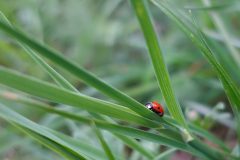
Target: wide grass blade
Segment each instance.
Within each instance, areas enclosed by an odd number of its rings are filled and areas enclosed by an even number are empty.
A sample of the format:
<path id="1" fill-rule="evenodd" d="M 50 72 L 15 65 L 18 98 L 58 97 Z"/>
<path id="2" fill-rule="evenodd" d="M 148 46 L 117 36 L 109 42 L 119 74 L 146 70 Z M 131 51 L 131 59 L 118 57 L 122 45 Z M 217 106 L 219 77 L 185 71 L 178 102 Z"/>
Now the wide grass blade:
<path id="1" fill-rule="evenodd" d="M 0 103 L 0 108 L 1 112 L 0 113 L 0 117 L 14 124 L 25 132 L 29 134 L 37 140 L 47 147 L 48 147 L 53 150 L 59 154 L 63 156 L 67 159 L 72 160 L 83 160 L 87 159 L 85 158 L 79 153 L 70 146 L 64 141 L 63 141 L 57 137 L 48 132 L 42 127 L 17 114 L 1 104 Z M 32 134 L 30 133 L 33 132 Z"/>
<path id="2" fill-rule="evenodd" d="M 41 135 L 37 134 L 37 133 L 30 130 L 26 128 L 15 123 L 12 123 L 13 127 L 14 126 L 26 134 L 34 139 L 41 144 L 42 144 L 50 149 L 54 151 L 65 158 L 69 160 L 76 160 L 81 159 L 79 160 L 83 160 L 87 159 L 83 157 L 79 157 L 72 155 L 71 154 L 72 151 L 68 151 L 65 147 L 61 147 L 63 146 L 57 144 L 53 141 L 50 139 L 46 138 Z"/>
<path id="3" fill-rule="evenodd" d="M 71 137 L 68 136 L 57 131 L 53 130 L 49 130 L 52 134 L 60 138 L 75 148 L 80 151 L 85 155 L 92 158 L 93 159 L 97 159 L 106 160 L 107 158 L 104 152 L 101 151 L 103 150 L 98 150 L 100 149 L 96 147 L 98 146 L 94 146 L 91 144 L 87 143 L 87 141 L 83 139 L 78 139 Z M 116 159 L 122 159 L 121 157 L 117 157 Z"/>
<path id="4" fill-rule="evenodd" d="M 47 105 L 31 99 L 24 97 L 18 95 L 10 92 L 2 92 L 4 93 L 0 93 L 0 98 L 6 99 L 12 101 L 10 102 L 15 102 L 19 104 L 23 104 L 29 107 L 33 107 L 45 111 L 46 113 L 50 113 L 57 114 L 66 118 L 68 118 L 76 121 L 85 123 L 89 124 L 89 121 L 85 121 L 85 120 L 81 118 L 81 116 L 68 112 L 64 111 L 48 106 Z M 230 149 L 226 147 L 226 145 L 220 140 L 207 131 L 195 125 L 191 124 L 189 124 L 190 128 L 191 131 L 197 135 L 207 139 L 212 142 L 218 145 L 224 150 L 229 153 L 230 153 Z M 149 153 L 146 149 L 137 143 L 136 141 L 122 135 L 116 134 L 114 134 L 116 137 L 124 141 L 124 143 L 133 148 L 137 150 L 141 153 L 147 157 L 151 159 L 153 158 L 153 154 Z M 164 136 L 169 136 L 169 138 L 173 138 L 181 142 L 182 138 L 178 135 L 169 131 L 163 130 L 159 130 L 160 134 Z M 100 118 L 103 120 L 105 119 Z M 165 134 L 161 134 L 164 133 L 165 131 Z"/>
<path id="5" fill-rule="evenodd" d="M 48 113 L 56 114 L 63 117 L 71 119 L 75 121 L 84 123 L 89 124 L 89 121 L 86 121 L 79 116 L 79 115 L 57 109 L 47 105 L 31 99 L 24 97 L 18 95 L 11 92 L 4 92 L 0 93 L 0 99 L 6 99 L 11 102 L 13 102 L 19 104 L 23 104 L 27 106 L 28 107 L 34 107 L 34 108 L 42 110 Z M 117 134 L 118 133 L 113 133 L 115 136 L 121 140 L 128 146 L 136 151 L 137 151 L 149 159 L 151 159 L 154 157 L 152 153 L 148 151 L 145 147 L 141 146 L 135 139 L 132 139 L 123 135 Z M 181 139 L 179 139 L 175 138 L 175 140 L 181 141 Z M 166 134 L 169 135 L 171 135 L 170 132 Z M 173 138 L 173 136 L 168 136 L 170 137 L 168 138 Z M 106 120 L 102 118 L 101 118 L 102 121 Z M 115 123 L 112 121 L 111 119 L 111 123 Z M 90 149 L 85 149 L 88 150 Z"/>
<path id="6" fill-rule="evenodd" d="M 70 118 L 78 121 L 79 122 L 89 124 L 91 125 L 94 120 L 95 125 L 99 128 L 115 133 L 132 137 L 142 139 L 148 140 L 153 142 L 165 145 L 171 147 L 175 147 L 182 150 L 190 152 L 192 151 L 190 147 L 189 149 L 186 144 L 178 141 L 173 138 L 172 139 L 162 136 L 158 134 L 151 133 L 137 129 L 109 123 L 107 122 L 89 118 L 76 115 L 69 113 L 64 114 L 67 115 L 73 115 L 71 116 L 67 116 L 65 117 Z M 33 123 L 17 113 L 7 108 L 2 105 L 0 105 L 0 110 L 1 112 L 0 116 L 6 119 L 15 123 L 19 122 L 22 125 L 27 125 L 30 127 L 34 126 L 30 124 L 32 124 Z M 46 131 L 46 133 L 45 132 L 44 128 L 36 124 L 34 129 L 38 130 L 42 129 L 41 131 L 43 132 L 48 135 Z M 7 114 L 7 117 L 3 116 Z M 26 127 L 28 126 L 23 126 Z"/>
<path id="7" fill-rule="evenodd" d="M 133 8 L 134 8 L 136 14 L 145 38 L 153 65 L 158 83 L 161 90 L 169 111 L 171 115 L 178 123 L 182 125 L 183 128 L 187 129 L 187 126 L 180 106 L 174 94 L 171 84 L 169 76 L 164 60 L 162 52 L 159 45 L 158 39 L 152 24 L 150 14 L 147 7 L 147 2 L 146 4 L 144 0 L 131 0 Z M 186 132 L 187 135 L 185 135 L 187 141 L 193 138 Z"/>
<path id="8" fill-rule="evenodd" d="M 145 126 L 154 128 L 159 126 L 155 122 L 144 118 L 132 113 L 127 109 L 119 109 L 119 107 L 115 107 L 114 108 L 115 104 L 109 103 L 92 98 L 80 95 L 61 89 L 49 84 L 21 75 L 6 69 L 0 68 L 0 83 L 1 83 L 14 88 L 31 94 L 42 98 L 46 98 L 54 101 L 59 103 L 63 103 L 69 105 L 83 108 L 89 111 L 97 111 L 110 116 L 118 118 L 124 120 L 127 114 L 128 119 L 125 121 L 132 122 Z M 105 123 L 99 123 L 101 124 L 96 126 L 110 131 L 114 133 L 126 135 L 130 136 L 134 135 L 134 138 L 141 138 L 139 134 L 142 134 L 142 138 L 153 141 L 154 136 L 149 133 L 145 132 L 131 128 L 125 128 L 121 126 L 117 126 L 117 127 L 113 124 L 105 126 Z M 178 146 L 184 149 L 185 145 L 177 143 L 172 139 L 176 138 L 174 131 L 171 130 L 167 132 L 163 132 L 164 136 L 158 139 L 158 142 L 162 142 L 164 144 L 172 146 Z M 91 124 L 92 119 L 90 121 L 83 118 L 79 118 L 76 114 L 76 116 L 70 115 L 71 118 L 76 118 L 84 122 L 84 123 Z M 165 140 L 167 136 L 172 138 L 167 140 L 167 144 Z M 65 111 L 63 114 L 69 116 Z M 145 134 L 149 135 L 147 139 Z M 111 126 L 116 127 L 114 130 Z M 126 131 L 129 130 L 130 135 Z M 101 107 L 100 111 L 98 107 Z M 150 135 L 151 139 L 148 139 Z M 93 108 L 93 110 L 89 109 Z M 121 130 L 116 130 L 119 129 Z"/>
<path id="9" fill-rule="evenodd" d="M 49 74 L 54 81 L 59 85 L 66 89 L 74 91 L 78 92 L 76 91 L 78 90 L 74 87 L 65 79 L 49 65 L 35 52 L 30 48 L 26 45 L 18 41 L 18 43 L 32 59 Z M 0 10 L 0 19 L 4 22 L 10 26 L 8 27 L 12 27 L 12 24 L 10 22 L 2 12 Z"/>
<path id="10" fill-rule="evenodd" d="M 90 125 L 92 122 L 94 120 L 94 121 L 98 128 L 104 129 L 116 134 L 120 134 L 136 138 L 148 140 L 154 142 L 173 147 L 176 147 L 180 149 L 190 151 L 193 154 L 199 156 L 204 156 L 197 151 L 193 151 L 191 148 L 189 149 L 188 146 L 184 146 L 187 145 L 183 143 L 181 139 L 177 140 L 176 137 L 175 133 L 173 134 L 172 130 L 165 132 L 167 131 L 163 131 L 162 133 L 166 133 L 162 136 L 161 131 L 158 135 L 132 128 L 120 126 L 115 124 L 108 123 L 105 121 L 101 121 L 96 119 L 92 119 L 71 113 L 52 108 L 53 107 L 44 107 L 43 105 L 39 104 L 34 106 L 38 107 L 36 108 L 42 109 L 49 113 L 53 113 L 58 114 L 67 118 Z M 30 102 L 26 104 L 30 104 L 32 102 Z M 17 98 L 13 96 L 12 98 Z"/>
<path id="11" fill-rule="evenodd" d="M 38 52 L 38 53 L 47 58 L 56 64 L 74 75 L 80 79 L 87 84 L 95 88 L 101 92 L 105 94 L 134 111 L 139 114 L 150 119 L 155 119 L 159 121 L 163 120 L 158 116 L 152 112 L 148 110 L 145 106 L 141 104 L 132 98 L 121 92 L 115 88 L 107 84 L 92 74 L 80 67 L 79 67 L 68 60 L 59 53 L 57 51 L 45 46 L 38 42 L 30 38 L 15 28 L 10 27 L 9 25 L 2 21 L 0 21 L 0 28 L 7 33 L 21 42 L 24 43 L 30 47 Z"/>
<path id="12" fill-rule="evenodd" d="M 78 92 L 78 90 L 73 86 L 63 77 L 57 72 L 49 65 L 39 56 L 31 49 L 27 46 L 19 42 L 19 45 L 26 51 L 37 64 L 39 64 L 58 85 L 63 88 L 71 91 L 79 93 Z M 100 141 L 106 153 L 109 157 L 109 159 L 114 159 L 112 154 L 111 151 L 107 145 L 107 144 L 104 139 L 100 131 L 97 130 L 99 129 L 95 129 L 96 134 Z M 8 20 L 4 15 L 4 14 L 0 12 L 0 15 L 6 22 L 7 25 L 8 23 L 11 28 L 12 26 Z"/>
<path id="13" fill-rule="evenodd" d="M 86 96 L 80 95 L 57 87 L 48 83 L 46 83 L 36 79 L 24 76 L 16 72 L 11 71 L 7 69 L 0 67 L 0 83 L 6 85 L 15 89 L 17 89 L 35 96 L 48 99 L 48 100 L 73 106 L 81 108 L 86 110 L 90 112 L 102 114 L 106 115 L 123 120 L 137 124 L 150 127 L 159 127 L 158 123 L 137 115 L 127 108 L 108 102 Z"/>

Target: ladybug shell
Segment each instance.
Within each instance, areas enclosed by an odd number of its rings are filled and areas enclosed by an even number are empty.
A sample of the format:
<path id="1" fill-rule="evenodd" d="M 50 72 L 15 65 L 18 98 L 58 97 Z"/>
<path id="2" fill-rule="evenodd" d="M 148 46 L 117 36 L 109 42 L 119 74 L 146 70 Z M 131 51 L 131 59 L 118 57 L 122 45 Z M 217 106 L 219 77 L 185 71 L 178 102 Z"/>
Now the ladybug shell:
<path id="1" fill-rule="evenodd" d="M 155 101 L 153 101 L 152 104 L 152 110 L 156 113 L 161 116 L 163 116 L 164 112 L 163 106 L 157 102 Z"/>

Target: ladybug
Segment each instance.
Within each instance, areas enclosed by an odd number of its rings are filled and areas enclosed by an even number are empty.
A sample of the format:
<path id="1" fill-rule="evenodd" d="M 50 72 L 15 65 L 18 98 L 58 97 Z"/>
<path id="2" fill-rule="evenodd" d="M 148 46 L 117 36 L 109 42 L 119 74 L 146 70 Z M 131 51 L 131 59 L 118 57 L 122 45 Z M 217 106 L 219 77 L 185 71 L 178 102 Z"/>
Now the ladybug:
<path id="1" fill-rule="evenodd" d="M 149 102 L 145 104 L 146 107 L 157 114 L 162 117 L 164 114 L 164 110 L 162 105 L 155 101 L 151 102 Z"/>

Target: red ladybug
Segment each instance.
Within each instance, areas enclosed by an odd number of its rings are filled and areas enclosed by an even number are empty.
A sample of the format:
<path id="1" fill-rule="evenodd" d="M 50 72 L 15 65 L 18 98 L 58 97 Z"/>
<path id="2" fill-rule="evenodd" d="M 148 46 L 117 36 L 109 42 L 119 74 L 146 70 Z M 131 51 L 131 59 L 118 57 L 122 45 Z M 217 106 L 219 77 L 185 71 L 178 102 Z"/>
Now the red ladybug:
<path id="1" fill-rule="evenodd" d="M 146 107 L 151 110 L 157 114 L 162 117 L 164 114 L 164 110 L 162 105 L 155 101 L 151 102 L 149 102 L 145 104 Z"/>

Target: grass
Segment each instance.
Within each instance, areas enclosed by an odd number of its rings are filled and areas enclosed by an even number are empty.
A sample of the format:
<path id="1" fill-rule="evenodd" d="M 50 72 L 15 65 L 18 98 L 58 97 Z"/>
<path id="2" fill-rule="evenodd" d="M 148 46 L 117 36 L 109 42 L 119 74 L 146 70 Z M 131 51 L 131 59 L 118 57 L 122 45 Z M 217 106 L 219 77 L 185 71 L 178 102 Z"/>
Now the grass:
<path id="1" fill-rule="evenodd" d="M 238 154 L 235 153 L 237 147 L 231 148 L 207 129 L 197 125 L 186 116 L 186 107 L 181 104 L 175 91 L 174 84 L 168 64 L 169 53 L 163 49 L 164 43 L 160 40 L 155 26 L 156 20 L 152 16 L 153 11 L 160 14 L 159 9 L 171 19 L 185 32 L 188 37 L 203 55 L 206 61 L 210 64 L 220 81 L 215 81 L 215 83 L 221 82 L 223 88 L 230 103 L 230 107 L 233 113 L 236 124 L 240 122 L 239 114 L 240 94 L 238 85 L 228 72 L 225 65 L 221 63 L 212 49 L 212 45 L 202 31 L 191 9 L 189 13 L 165 1 L 151 0 L 151 4 L 158 7 L 149 7 L 150 1 L 140 0 L 131 0 L 132 8 L 140 25 L 148 50 L 143 55 L 149 54 L 151 65 L 150 70 L 155 70 L 149 74 L 143 74 L 147 77 L 138 76 L 139 83 L 148 89 L 131 90 L 127 93 L 143 92 L 146 98 L 146 90 L 156 89 L 158 85 L 161 92 L 155 92 L 165 105 L 166 114 L 161 118 L 146 108 L 142 103 L 126 94 L 123 89 L 119 89 L 88 70 L 71 61 L 59 51 L 35 39 L 32 35 L 28 35 L 9 22 L 5 15 L 1 12 L 0 29 L 13 38 L 23 50 L 38 66 L 39 70 L 51 78 L 50 82 L 36 77 L 24 74 L 8 67 L 0 67 L 0 83 L 3 87 L 0 96 L 0 118 L 8 122 L 17 129 L 59 155 L 59 158 L 70 159 L 129 159 L 158 159 L 174 155 L 177 149 L 200 159 L 239 159 Z M 35 122 L 32 116 L 27 114 L 20 108 L 25 108 L 29 111 L 35 111 L 41 113 L 40 118 L 50 119 L 54 115 L 64 122 L 71 124 L 73 132 L 82 135 L 86 131 L 85 138 L 79 139 L 73 135 L 67 135 L 62 132 L 69 132 L 46 125 L 39 121 Z M 94 88 L 100 93 L 97 97 L 93 97 L 89 94 L 71 83 L 72 79 L 69 75 L 73 75 L 76 82 L 82 81 L 85 87 Z M 236 56 L 237 50 L 233 49 L 225 28 L 223 29 L 222 24 L 215 24 L 225 37 L 226 45 L 230 51 L 231 55 Z M 103 13 L 99 19 L 104 20 L 110 17 L 113 10 L 107 10 L 107 4 L 114 6 L 122 6 L 121 0 L 117 3 L 107 2 L 103 8 Z M 164 151 L 160 153 L 144 143 L 152 143 L 161 146 L 165 146 Z M 117 146 L 128 146 L 127 151 L 133 152 L 129 155 L 118 151 Z M 215 6 L 198 7 L 197 11 L 215 10 Z M 228 8 L 231 4 L 217 5 L 217 10 Z M 235 134 L 240 137 L 240 127 L 236 125 Z M 213 146 L 208 145 L 202 139 L 212 142 Z M 92 141 L 98 145 L 89 145 Z M 114 139 L 116 144 L 112 144 L 111 139 Z M 166 23 L 164 19 L 160 19 L 160 22 Z M 77 132 L 79 124 L 82 128 Z M 154 85 L 152 79 L 157 80 Z M 141 76 L 143 71 L 139 69 Z M 200 123 L 204 121 L 199 118 Z M 206 112 L 205 116 L 210 117 Z M 7 91 L 11 87 L 11 92 Z M 123 80 L 128 82 L 127 78 Z M 233 149 L 235 154 L 231 153 Z M 215 95 L 219 95 L 218 91 Z"/>

